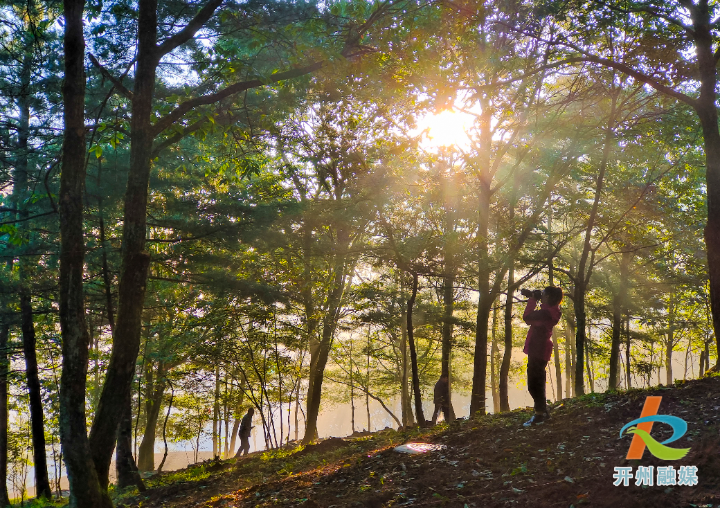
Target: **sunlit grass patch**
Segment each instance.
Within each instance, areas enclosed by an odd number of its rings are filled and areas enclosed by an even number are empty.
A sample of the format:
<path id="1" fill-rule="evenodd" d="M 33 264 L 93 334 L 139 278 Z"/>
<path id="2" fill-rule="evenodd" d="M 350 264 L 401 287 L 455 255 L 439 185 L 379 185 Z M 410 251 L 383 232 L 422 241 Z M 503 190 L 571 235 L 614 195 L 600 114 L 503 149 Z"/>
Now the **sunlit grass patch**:
<path id="1" fill-rule="evenodd" d="M 69 500 L 65 497 L 58 499 L 54 497 L 50 500 L 42 499 L 43 500 L 33 499 L 29 500 L 26 498 L 22 499 L 18 498 L 10 500 L 12 507 L 35 508 L 50 508 L 67 506 Z"/>
<path id="2" fill-rule="evenodd" d="M 207 470 L 206 464 L 196 466 L 191 466 L 185 469 L 169 472 L 165 474 L 152 477 L 145 480 L 146 486 L 151 487 L 171 484 L 183 482 L 200 481 L 209 478 L 212 474 L 212 472 Z"/>
<path id="3" fill-rule="evenodd" d="M 269 450 L 264 452 L 260 455 L 261 460 L 266 461 L 278 459 L 283 459 L 291 456 L 303 450 L 306 447 L 303 445 L 299 445 L 292 448 L 288 447 L 284 447 L 276 449 Z"/>

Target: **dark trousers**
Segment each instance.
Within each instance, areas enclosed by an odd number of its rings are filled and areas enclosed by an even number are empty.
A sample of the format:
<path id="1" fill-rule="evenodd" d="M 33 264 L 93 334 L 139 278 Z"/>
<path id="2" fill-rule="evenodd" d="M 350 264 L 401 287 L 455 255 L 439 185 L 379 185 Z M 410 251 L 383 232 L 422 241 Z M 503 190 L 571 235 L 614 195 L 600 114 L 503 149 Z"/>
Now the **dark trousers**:
<path id="1" fill-rule="evenodd" d="M 529 356 L 528 358 L 527 377 L 528 390 L 534 401 L 534 409 L 536 414 L 540 414 L 545 412 L 547 407 L 546 394 L 546 371 L 547 361 Z"/>
<path id="2" fill-rule="evenodd" d="M 442 411 L 445 421 L 448 421 L 449 413 L 449 406 L 442 403 L 436 403 L 435 408 L 432 419 L 432 424 L 435 425 L 437 421 L 437 417 L 439 416 L 439 412 Z"/>
<path id="3" fill-rule="evenodd" d="M 236 457 L 238 457 L 242 455 L 247 455 L 249 451 L 250 447 L 249 438 L 251 436 L 239 436 L 241 441 L 241 445 L 236 455 Z"/>

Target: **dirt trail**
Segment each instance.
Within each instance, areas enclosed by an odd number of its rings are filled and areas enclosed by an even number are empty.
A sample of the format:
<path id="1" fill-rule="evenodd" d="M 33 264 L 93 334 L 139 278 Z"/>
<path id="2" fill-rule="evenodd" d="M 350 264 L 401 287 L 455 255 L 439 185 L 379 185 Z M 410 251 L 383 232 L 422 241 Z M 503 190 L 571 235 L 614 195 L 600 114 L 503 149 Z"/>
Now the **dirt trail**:
<path id="1" fill-rule="evenodd" d="M 346 439 L 347 446 L 337 446 L 337 441 L 326 451 L 296 453 L 281 457 L 256 454 L 235 464 L 218 465 L 206 478 L 154 488 L 145 496 L 129 500 L 127 506 L 188 508 L 197 506 L 218 507 L 267 507 L 271 506 L 346 507 L 446 506 L 451 507 L 576 507 L 585 506 L 618 508 L 643 507 L 720 507 L 720 376 L 690 382 L 676 387 L 635 390 L 627 393 L 590 395 L 580 399 L 568 399 L 553 409 L 550 421 L 528 429 L 521 425 L 531 413 L 522 411 L 487 416 L 478 421 L 464 421 L 426 431 L 380 432 L 368 438 Z M 642 460 L 627 461 L 625 457 L 632 436 L 617 438 L 623 425 L 639 417 L 646 395 L 662 395 L 659 413 L 681 417 L 689 424 L 686 435 L 668 446 L 691 449 L 685 458 L 672 462 L 659 460 L 646 451 Z M 631 466 L 634 472 L 638 466 L 697 466 L 698 486 L 635 486 L 634 478 L 628 486 L 613 486 L 614 466 Z M 445 444 L 444 451 L 418 455 L 404 455 L 391 450 L 395 445 L 411 440 Z M 668 425 L 654 424 L 652 436 L 660 442 L 672 434 Z"/>

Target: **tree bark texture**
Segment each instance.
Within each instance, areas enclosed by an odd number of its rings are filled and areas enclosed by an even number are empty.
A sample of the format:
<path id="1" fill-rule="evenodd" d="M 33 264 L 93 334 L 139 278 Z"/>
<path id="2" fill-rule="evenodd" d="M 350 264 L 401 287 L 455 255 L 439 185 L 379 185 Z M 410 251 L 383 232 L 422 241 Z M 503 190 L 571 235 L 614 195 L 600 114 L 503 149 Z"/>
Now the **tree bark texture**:
<path id="1" fill-rule="evenodd" d="M 303 440 L 304 445 L 311 442 L 317 437 L 317 420 L 319 413 L 322 385 L 324 377 L 324 371 L 334 336 L 344 289 L 344 285 L 347 268 L 346 264 L 347 236 L 346 232 L 338 231 L 338 246 L 342 246 L 343 253 L 336 253 L 333 286 L 328 297 L 325 315 L 322 321 L 322 337 L 315 350 L 315 355 L 311 347 L 311 364 L 308 394 L 306 431 Z"/>
<path id="2" fill-rule="evenodd" d="M 117 446 L 115 451 L 116 463 L 117 486 L 122 489 L 131 486 L 136 486 L 140 492 L 144 492 L 146 489 L 143 481 L 138 471 L 132 452 L 132 422 L 131 397 L 128 397 L 118 426 Z"/>
<path id="3" fill-rule="evenodd" d="M 30 91 L 32 56 L 32 48 L 25 48 L 20 76 L 21 92 L 18 101 L 20 113 L 18 124 L 18 141 L 16 147 L 15 167 L 13 186 L 13 197 L 20 221 L 17 226 L 18 232 L 22 240 L 26 255 L 20 257 L 19 266 L 20 283 L 18 290 L 20 299 L 21 323 L 29 400 L 36 492 L 36 496 L 50 499 L 52 495 L 49 481 L 46 458 L 44 423 L 41 386 L 39 380 L 36 350 L 36 341 L 30 287 L 30 243 L 27 220 L 30 214 L 26 203 L 29 194 L 28 183 L 29 149 L 28 144 L 30 129 Z M 33 43 L 31 38 L 29 44 Z"/>
<path id="4" fill-rule="evenodd" d="M 622 321 L 622 306 L 620 302 L 620 293 L 613 295 L 613 311 L 612 330 L 609 371 L 608 390 L 617 390 L 619 379 L 619 357 L 621 338 L 621 330 L 623 326 Z"/>
<path id="5" fill-rule="evenodd" d="M 456 182 L 451 178 L 443 179 L 444 208 L 443 229 L 444 236 L 443 243 L 444 271 L 445 275 L 442 282 L 443 304 L 442 346 L 441 363 L 441 374 L 448 377 L 448 402 L 449 414 L 443 416 L 450 421 L 454 421 L 456 417 L 452 401 L 451 357 L 453 344 L 454 287 L 456 275 L 455 251 L 456 247 L 454 236 L 455 232 L 455 211 L 453 205 L 453 198 L 456 194 Z"/>
<path id="6" fill-rule="evenodd" d="M 698 6 L 693 5 L 690 11 L 692 21 L 696 55 L 697 55 L 700 84 L 700 94 L 695 104 L 695 109 L 701 123 L 704 141 L 706 170 L 708 218 L 704 232 L 707 254 L 711 311 L 716 343 L 720 352 L 720 131 L 718 127 L 717 98 L 717 63 L 714 50 L 710 15 L 707 2 L 700 2 Z M 717 370 L 719 362 L 713 368 Z"/>
<path id="7" fill-rule="evenodd" d="M 303 279 L 301 288 L 301 292 L 305 314 L 306 326 L 306 332 L 308 340 L 310 356 L 310 372 L 308 378 L 307 403 L 308 409 L 312 404 L 312 397 L 314 393 L 313 387 L 320 346 L 320 342 L 316 336 L 319 323 L 315 308 L 315 303 L 312 290 L 313 286 L 312 270 L 310 262 L 312 254 L 313 243 L 312 228 L 307 219 L 303 227 Z M 308 442 L 312 441 L 315 437 L 316 427 L 312 436 Z M 306 437 L 307 435 L 307 424 L 306 426 Z"/>
<path id="8" fill-rule="evenodd" d="M 44 426 L 44 416 L 41 387 L 38 374 L 38 366 L 36 352 L 36 340 L 30 296 L 26 291 L 22 291 L 20 298 L 23 340 L 23 348 L 25 361 L 32 435 L 34 468 L 35 472 L 36 497 L 52 498 L 52 491 L 50 485 L 47 467 Z"/>
<path id="9" fill-rule="evenodd" d="M 586 324 L 585 301 L 588 286 L 593 269 L 594 257 L 594 251 L 591 247 L 592 234 L 596 221 L 611 149 L 614 136 L 614 130 L 616 122 L 618 91 L 613 88 L 611 92 L 611 108 L 609 114 L 601 159 L 596 180 L 594 200 L 586 228 L 583 247 L 576 275 L 574 299 L 576 326 L 576 354 L 575 395 L 585 395 L 583 368 L 586 337 Z"/>
<path id="10" fill-rule="evenodd" d="M 443 277 L 443 293 L 444 315 L 442 330 L 442 347 L 441 370 L 443 376 L 448 376 L 448 391 L 450 398 L 448 402 L 449 410 L 449 414 L 445 416 L 451 421 L 455 421 L 455 414 L 452 402 L 452 395 L 450 378 L 451 368 L 451 360 L 453 327 L 452 318 L 453 320 L 454 297 L 454 276 Z"/>
<path id="11" fill-rule="evenodd" d="M 630 252 L 624 252 L 621 257 L 620 264 L 620 274 L 617 292 L 613 297 L 613 320 L 610 361 L 609 382 L 609 390 L 616 390 L 619 384 L 620 376 L 620 364 L 619 360 L 620 346 L 622 341 L 621 334 L 624 327 L 623 318 L 623 312 L 627 306 L 628 272 L 629 265 L 632 255 Z"/>
<path id="12" fill-rule="evenodd" d="M 586 368 L 588 380 L 589 386 L 590 384 L 591 393 L 594 393 L 594 380 L 592 374 L 592 364 L 589 352 L 589 345 L 590 345 L 589 341 L 586 341 L 586 350 L 585 352 Z"/>
<path id="13" fill-rule="evenodd" d="M 490 362 L 491 384 L 491 389 L 493 401 L 493 408 L 495 414 L 500 412 L 499 388 L 498 384 L 500 359 L 499 350 L 497 343 L 498 313 L 498 308 L 496 304 L 493 308 L 492 327 L 492 338 Z"/>
<path id="14" fill-rule="evenodd" d="M 130 165 L 124 204 L 124 217 L 122 239 L 122 258 L 118 296 L 118 313 L 110 362 L 90 434 L 94 462 L 101 484 L 107 488 L 110 463 L 115 441 L 117 426 L 125 398 L 129 395 L 140 346 L 141 321 L 150 255 L 145 250 L 147 201 L 153 139 L 151 117 L 156 71 L 160 56 L 156 45 L 157 29 L 157 0 L 140 0 L 138 15 L 138 54 L 132 103 Z"/>
<path id="15" fill-rule="evenodd" d="M 407 309 L 403 304 L 401 314 L 401 346 L 400 350 L 401 354 L 401 394 L 402 416 L 403 427 L 414 426 L 415 423 L 412 408 L 411 399 L 408 387 L 408 372 L 409 368 L 408 361 Z"/>
<path id="16" fill-rule="evenodd" d="M 83 287 L 84 256 L 83 215 L 86 146 L 85 141 L 84 106 L 85 90 L 83 18 L 84 0 L 64 0 L 64 79 L 62 88 L 64 108 L 64 132 L 59 201 L 60 223 L 60 238 L 59 315 L 61 328 L 63 365 L 61 374 L 59 427 L 70 488 L 70 508 L 111 508 L 112 504 L 105 488 L 100 487 L 86 430 L 85 400 L 88 359 L 89 334 L 86 326 Z M 115 431 L 113 427 L 111 440 L 115 440 Z"/>
<path id="17" fill-rule="evenodd" d="M 212 436 L 213 448 L 213 459 L 220 456 L 220 438 L 221 440 L 220 432 L 221 429 L 220 424 L 220 374 L 219 365 L 216 365 L 215 372 L 215 385 L 213 411 L 213 432 Z M 157 423 L 157 416 L 155 416 L 155 423 Z M 160 403 L 162 400 L 162 394 L 160 397 Z M 153 440 L 153 451 L 154 449 L 154 438 Z M 158 416 L 159 414 L 159 407 L 158 409 Z M 154 434 L 155 429 L 153 429 Z"/>
<path id="18" fill-rule="evenodd" d="M 626 345 L 625 349 L 626 353 L 626 389 L 630 389 L 632 387 L 631 368 L 631 346 L 630 323 L 630 318 L 629 314 L 626 314 L 625 330 L 626 338 Z"/>
<path id="19" fill-rule="evenodd" d="M 488 329 L 489 318 L 493 298 L 490 293 L 490 278 L 491 270 L 489 262 L 489 243 L 488 239 L 491 192 L 490 157 L 491 149 L 483 149 L 478 161 L 479 179 L 478 224 L 477 236 L 478 242 L 478 289 L 479 297 L 476 324 L 476 329 L 470 409 L 470 419 L 485 413 L 487 367 Z M 480 118 L 480 147 L 492 147 L 491 121 L 492 115 L 489 101 L 486 97 L 482 102 L 482 112 Z"/>
<path id="20" fill-rule="evenodd" d="M 7 320 L 7 307 L 3 304 L 0 309 L 3 313 L 0 322 L 0 507 L 10 506 L 7 485 L 8 443 L 8 376 L 9 372 L 8 349 L 9 327 Z"/>
<path id="21" fill-rule="evenodd" d="M 138 469 L 141 471 L 154 471 L 154 449 L 157 431 L 157 425 L 161 408 L 166 385 L 164 377 L 165 374 L 162 362 L 160 362 L 158 368 L 155 382 L 149 388 L 150 397 L 146 400 L 146 423 L 144 431 L 143 438 L 138 450 Z"/>
<path id="22" fill-rule="evenodd" d="M 554 326 L 552 332 L 553 351 L 556 377 L 557 383 L 556 401 L 562 400 L 562 375 L 558 341 L 557 333 Z M 548 260 L 548 274 L 549 278 L 548 282 L 550 286 L 554 286 L 553 267 L 553 258 L 551 254 Z M 550 214 L 548 217 L 548 228 L 549 250 L 552 251 L 552 231 L 551 227 L 552 221 Z"/>
<path id="23" fill-rule="evenodd" d="M 570 378 L 567 386 L 570 392 L 568 397 L 575 397 L 576 395 L 575 389 L 576 383 L 575 384 L 576 369 L 575 363 L 577 355 L 576 354 L 576 344 L 575 340 L 576 336 L 575 329 L 575 321 L 572 312 L 569 310 L 563 314 L 565 321 L 565 326 L 566 340 L 569 350 L 569 362 L 567 366 L 568 371 L 570 374 Z"/>
<path id="24" fill-rule="evenodd" d="M 229 447 L 231 456 L 235 456 L 235 445 L 240 425 L 243 415 L 243 409 L 244 395 L 243 384 L 241 384 L 237 402 L 234 412 L 234 422 L 230 439 L 230 443 Z M 297 440 L 297 436 L 295 439 Z"/>
<path id="25" fill-rule="evenodd" d="M 417 422 L 421 426 L 425 425 L 426 421 L 422 406 L 422 397 L 420 387 L 417 359 L 417 354 L 414 337 L 414 330 L 412 318 L 415 301 L 417 296 L 418 284 L 418 273 L 412 273 L 412 278 L 411 296 L 407 303 L 407 324 L 408 342 L 410 350 L 411 369 L 412 375 L 412 380 L 415 408 Z"/>
<path id="26" fill-rule="evenodd" d="M 576 396 L 585 395 L 584 378 L 584 374 L 586 334 L 585 293 L 585 288 L 578 284 L 575 288 L 575 297 L 574 304 L 575 322 L 576 326 L 575 331 L 575 365 L 574 392 Z"/>
<path id="27" fill-rule="evenodd" d="M 509 379 L 509 373 L 511 362 L 513 333 L 512 326 L 512 319 L 513 305 L 512 292 L 514 288 L 514 264 L 511 259 L 510 267 L 508 271 L 508 281 L 506 303 L 504 311 L 504 348 L 502 362 L 500 370 L 500 382 L 499 386 L 500 406 L 500 411 L 510 411 L 508 387 Z"/>
<path id="28" fill-rule="evenodd" d="M 566 324 L 564 328 L 565 334 L 564 354 L 565 356 L 565 397 L 569 399 L 572 395 L 572 371 L 573 373 L 572 360 L 573 356 L 571 350 L 571 344 L 574 339 L 574 335 L 570 333 Z"/>
<path id="29" fill-rule="evenodd" d="M 675 327 L 676 309 L 675 298 L 676 296 L 675 291 L 671 291 L 669 296 L 668 315 L 668 328 L 666 334 L 665 355 L 666 377 L 666 385 L 671 386 L 673 382 L 672 360 L 675 343 Z"/>

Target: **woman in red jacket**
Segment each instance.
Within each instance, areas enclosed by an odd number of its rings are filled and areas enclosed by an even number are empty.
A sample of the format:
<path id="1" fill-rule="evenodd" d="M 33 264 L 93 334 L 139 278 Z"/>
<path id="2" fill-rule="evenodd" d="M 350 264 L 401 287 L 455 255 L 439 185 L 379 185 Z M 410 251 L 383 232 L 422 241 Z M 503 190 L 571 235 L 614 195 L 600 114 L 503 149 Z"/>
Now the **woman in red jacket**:
<path id="1" fill-rule="evenodd" d="M 552 335 L 552 329 L 558 322 L 561 316 L 559 305 L 563 296 L 561 288 L 550 286 L 541 291 L 537 290 L 532 292 L 523 289 L 522 294 L 529 297 L 523 317 L 525 323 L 530 326 L 523 351 L 528 355 L 527 379 L 529 392 L 533 398 L 535 414 L 524 426 L 528 426 L 542 422 L 548 417 L 546 398 L 546 367 L 551 357 L 553 348 Z M 539 298 L 541 302 L 540 310 L 535 310 Z"/>

